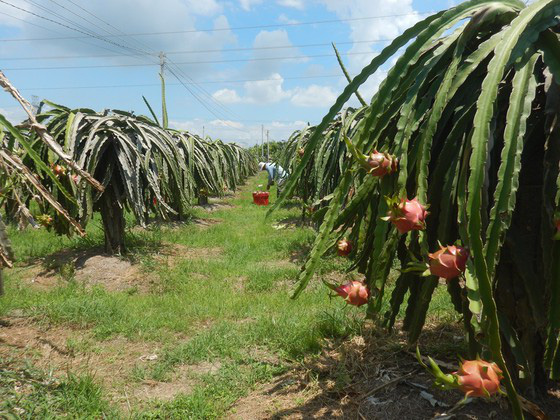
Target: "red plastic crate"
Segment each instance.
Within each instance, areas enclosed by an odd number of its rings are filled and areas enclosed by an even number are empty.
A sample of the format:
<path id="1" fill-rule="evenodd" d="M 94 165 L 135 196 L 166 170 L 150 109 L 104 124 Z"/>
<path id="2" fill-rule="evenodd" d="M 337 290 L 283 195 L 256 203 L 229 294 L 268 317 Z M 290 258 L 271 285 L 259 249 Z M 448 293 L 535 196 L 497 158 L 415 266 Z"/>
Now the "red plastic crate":
<path id="1" fill-rule="evenodd" d="M 269 192 L 258 191 L 253 193 L 253 203 L 257 205 L 265 206 L 269 205 Z"/>

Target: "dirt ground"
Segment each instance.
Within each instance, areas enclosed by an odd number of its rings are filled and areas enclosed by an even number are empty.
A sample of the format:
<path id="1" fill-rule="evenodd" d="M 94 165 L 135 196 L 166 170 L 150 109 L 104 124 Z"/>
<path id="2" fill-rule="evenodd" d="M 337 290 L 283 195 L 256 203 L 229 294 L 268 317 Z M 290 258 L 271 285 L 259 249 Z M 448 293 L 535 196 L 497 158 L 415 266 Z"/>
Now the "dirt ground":
<path id="1" fill-rule="evenodd" d="M 48 257 L 14 269 L 24 282 L 34 289 L 47 290 L 71 281 L 87 287 L 101 287 L 110 292 L 123 292 L 148 293 L 157 290 L 159 281 L 158 277 L 142 269 L 140 264 L 135 263 L 129 259 L 104 254 L 102 249 L 92 249 L 84 251 L 69 250 L 56 253 Z M 210 258 L 218 258 L 222 252 L 222 248 L 190 248 L 184 245 L 164 242 L 156 253 L 151 256 L 157 263 L 166 265 L 169 269 L 175 267 L 180 261 Z"/>
<path id="2" fill-rule="evenodd" d="M 259 386 L 232 406 L 225 417 L 230 420 L 297 419 L 419 420 L 424 419 L 511 419 L 505 397 L 488 401 L 476 399 L 460 406 L 463 396 L 458 392 L 437 390 L 432 385 L 432 378 L 426 373 L 406 346 L 406 338 L 397 328 L 391 336 L 367 327 L 360 336 L 340 341 L 326 342 L 320 354 L 308 356 L 300 361 L 281 360 L 265 348 L 253 348 L 249 356 L 264 363 L 286 367 L 284 374 L 265 384 Z M 142 380 L 137 373 L 153 366 L 162 355 L 161 343 L 146 341 L 134 341 L 119 336 L 100 341 L 88 330 L 69 325 L 50 325 L 41 320 L 24 317 L 22 312 L 15 311 L 0 319 L 0 374 L 8 362 L 10 369 L 19 369 L 25 360 L 61 379 L 68 372 L 92 374 L 106 391 L 108 398 L 126 414 L 133 408 L 153 400 L 170 401 L 180 394 L 187 394 L 198 385 L 200 376 L 217 372 L 221 366 L 206 362 L 190 365 L 178 365 L 164 381 Z M 104 255 L 100 249 L 85 251 L 65 251 L 17 268 L 19 277 L 32 287 L 45 290 L 69 281 L 75 281 L 88 287 L 102 287 L 110 291 L 133 291 L 137 293 L 157 293 L 159 279 L 142 270 L 140 265 L 131 260 Z M 455 369 L 457 365 L 456 351 L 463 334 L 458 325 L 428 325 L 419 344 L 425 354 L 436 355 L 442 368 Z M 191 260 L 223 257 L 223 248 L 190 248 L 184 245 L 163 242 L 152 257 L 156 262 L 173 268 L 183 260 Z M 553 388 L 546 396 L 534 401 L 546 414 L 548 419 L 560 419 L 560 388 Z M 306 251 L 293 252 L 289 261 L 262 262 L 263 269 L 290 269 L 299 267 Z M 245 289 L 248 277 L 233 277 L 225 280 L 239 290 Z M 214 219 L 198 219 L 201 230 L 218 222 Z M 283 229 L 291 229 L 297 220 L 285 220 L 277 225 Z M 322 276 L 329 282 L 341 282 L 340 274 Z M 190 337 L 177 337 L 177 342 L 186 341 Z"/>
<path id="3" fill-rule="evenodd" d="M 420 367 L 413 354 L 404 350 L 404 336 L 397 333 L 389 337 L 366 330 L 363 335 L 341 343 L 329 343 L 319 356 L 310 356 L 300 363 L 293 363 L 286 372 L 270 383 L 260 386 L 247 396 L 237 401 L 228 413 L 227 419 L 321 419 L 326 418 L 388 420 L 397 419 L 511 419 L 505 398 L 489 401 L 475 399 L 464 405 L 457 405 L 462 399 L 461 393 L 434 389 L 430 376 Z M 69 327 L 41 325 L 34 320 L 14 315 L 0 320 L 0 360 L 32 360 L 36 366 L 62 376 L 68 371 L 91 373 L 104 386 L 112 402 L 120 406 L 125 413 L 133 406 L 149 400 L 169 401 L 179 394 L 189 392 L 196 384 L 197 375 L 215 372 L 221 367 L 208 363 L 179 366 L 166 382 L 132 380 L 135 369 L 147 367 L 156 361 L 162 349 L 156 343 L 131 341 L 119 336 L 102 342 L 96 341 L 87 330 L 80 330 Z M 535 402 L 545 411 L 549 419 L 560 418 L 560 391 L 552 390 L 545 398 Z M 425 334 L 421 342 L 429 343 L 435 340 L 452 340 L 456 330 L 436 327 Z M 275 357 L 263 349 L 254 349 L 253 357 L 269 362 Z M 441 362 L 442 367 L 453 367 L 455 362 L 451 359 Z"/>
<path id="4" fill-rule="evenodd" d="M 433 387 L 431 376 L 421 368 L 413 353 L 405 350 L 405 336 L 397 333 L 389 338 L 378 334 L 364 334 L 340 345 L 332 344 L 326 347 L 319 357 L 310 358 L 293 370 L 270 383 L 262 386 L 246 397 L 238 401 L 230 411 L 227 418 L 231 420 L 274 419 L 321 419 L 328 418 L 382 420 L 467 419 L 471 420 L 494 419 L 504 420 L 512 418 L 505 396 L 488 401 L 481 399 L 469 399 L 466 404 L 461 404 L 464 396 L 459 392 L 439 390 Z M 560 390 L 552 389 L 544 398 L 534 401 L 544 412 L 545 417 L 535 417 L 526 412 L 526 418 L 560 419 Z M 452 339 L 456 331 L 437 328 L 424 334 L 421 343 Z M 439 361 L 442 368 L 457 366 L 452 358 L 447 361 Z M 538 414 L 538 410 L 532 409 L 533 413 Z"/>
<path id="5" fill-rule="evenodd" d="M 156 342 L 132 341 L 120 336 L 99 342 L 86 330 L 75 329 L 67 327 L 43 325 L 27 318 L 13 316 L 0 319 L 0 360 L 11 363 L 16 362 L 31 361 L 35 367 L 51 372 L 55 379 L 64 377 L 68 371 L 77 374 L 91 374 L 105 389 L 112 402 L 118 405 L 126 412 L 134 405 L 142 405 L 142 402 L 151 400 L 168 401 L 183 393 L 189 393 L 197 382 L 197 376 L 218 371 L 219 366 L 207 362 L 186 366 L 178 366 L 171 377 L 161 382 L 150 380 L 135 380 L 134 375 L 136 370 L 146 368 L 157 361 L 162 349 Z"/>

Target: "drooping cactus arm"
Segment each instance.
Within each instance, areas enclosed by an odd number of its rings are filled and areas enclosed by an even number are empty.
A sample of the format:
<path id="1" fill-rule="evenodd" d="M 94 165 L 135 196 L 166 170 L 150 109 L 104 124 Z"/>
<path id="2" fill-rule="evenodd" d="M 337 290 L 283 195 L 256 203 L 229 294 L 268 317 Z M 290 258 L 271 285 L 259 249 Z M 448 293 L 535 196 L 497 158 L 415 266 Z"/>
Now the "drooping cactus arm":
<path id="1" fill-rule="evenodd" d="M 104 187 L 90 174 L 82 169 L 74 162 L 70 156 L 65 153 L 61 147 L 48 132 L 46 127 L 38 122 L 29 103 L 10 82 L 0 70 L 0 86 L 14 97 L 20 104 L 28 116 L 31 129 L 36 132 L 49 148 L 63 160 L 65 164 L 73 169 L 83 178 L 99 191 L 103 191 Z"/>

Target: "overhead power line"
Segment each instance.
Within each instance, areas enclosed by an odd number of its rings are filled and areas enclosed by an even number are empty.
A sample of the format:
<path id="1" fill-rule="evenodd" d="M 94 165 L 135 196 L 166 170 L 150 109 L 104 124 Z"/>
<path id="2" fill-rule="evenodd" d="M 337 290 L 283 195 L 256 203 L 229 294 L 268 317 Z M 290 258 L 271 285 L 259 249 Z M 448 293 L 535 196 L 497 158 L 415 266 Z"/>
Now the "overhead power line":
<path id="1" fill-rule="evenodd" d="M 29 3 L 62 20 L 63 22 L 58 21 L 45 16 L 40 15 L 34 12 L 15 5 L 5 0 L 0 0 L 0 2 L 21 11 L 31 15 L 77 32 L 87 36 L 77 38 L 93 38 L 97 40 L 102 41 L 124 50 L 128 53 L 122 55 L 127 55 L 131 52 L 137 53 L 137 55 L 146 56 L 147 59 L 152 55 L 145 50 L 132 47 L 127 42 L 121 43 L 109 40 L 107 37 L 76 23 L 61 15 L 48 9 L 41 5 L 36 3 L 32 0 L 25 0 Z M 214 109 L 212 109 L 213 104 L 209 104 L 195 92 L 191 88 L 187 87 L 187 89 L 195 99 L 218 119 L 224 118 Z M 193 88 L 200 90 L 209 97 L 210 101 L 227 111 L 229 110 L 202 88 L 193 83 Z M 109 31 L 105 31 L 110 33 L 110 36 L 119 38 L 123 35 L 113 35 Z M 182 83 L 184 82 L 178 78 L 178 79 Z M 113 26 L 107 23 L 108 26 Z M 178 76 L 174 74 L 176 78 Z"/>
<path id="2" fill-rule="evenodd" d="M 215 116 L 224 123 L 224 125 L 244 133 L 248 135 L 247 131 L 240 129 L 240 128 L 233 125 L 226 120 L 228 119 L 224 119 L 224 117 L 219 115 L 219 111 L 217 114 L 215 108 L 214 110 L 207 104 L 203 101 L 199 101 L 211 114 Z M 192 94 L 196 96 L 184 81 L 171 69 L 169 69 L 170 73 Z"/>
<path id="3" fill-rule="evenodd" d="M 108 39 L 107 35 L 100 34 L 89 28 L 79 24 L 62 15 L 34 2 L 34 0 L 24 0 L 28 3 L 61 20 L 62 22 L 39 14 L 15 5 L 5 0 L 0 0 L 0 2 L 23 12 L 63 27 L 85 35 L 85 37 L 76 37 L 80 39 L 85 38 L 92 38 L 110 44 L 127 52 L 125 55 L 135 54 L 136 58 L 140 56 L 153 59 L 153 53 L 149 53 L 150 47 L 145 50 L 143 46 L 139 48 L 131 46 L 127 39 L 122 42 L 116 42 Z M 219 119 L 223 118 L 222 112 L 232 112 L 203 88 L 195 82 L 178 67 L 175 69 L 184 77 L 191 82 L 191 86 L 186 85 L 182 79 L 173 70 L 172 73 L 197 101 L 214 116 Z M 74 12 L 53 0 L 50 1 L 55 4 L 108 33 L 110 37 L 122 38 L 123 33 L 109 23 L 104 21 L 100 18 L 95 18 L 117 31 L 116 35 Z M 141 43 L 130 37 L 128 39 L 140 44 Z M 193 90 L 198 89 L 203 94 L 201 95 Z M 209 101 L 204 100 L 204 94 L 208 97 Z M 231 127 L 243 132 L 245 132 L 237 127 Z M 95 17 L 91 12 L 87 12 L 91 15 Z M 86 11 L 81 6 L 80 9 Z M 227 121 L 223 122 L 228 125 Z M 51 29 L 43 28 L 51 31 Z M 120 36 L 117 32 L 121 32 Z"/>
<path id="4" fill-rule="evenodd" d="M 128 47 L 113 41 L 106 39 L 107 37 L 100 36 L 93 33 L 88 33 L 88 32 L 78 28 L 70 26 L 66 24 L 44 16 L 40 15 L 36 13 L 20 7 L 8 2 L 4 0 L 0 0 L 0 3 L 5 4 L 16 9 L 36 17 L 50 22 L 82 34 L 86 35 L 85 39 L 86 38 L 94 38 L 108 43 L 123 49 L 127 50 L 130 48 Z M 82 39 L 85 37 L 77 37 L 77 39 Z M 138 52 L 138 50 L 135 51 Z"/>
<path id="5" fill-rule="evenodd" d="M 97 27 L 108 33 L 112 36 L 116 36 L 120 42 L 117 46 L 130 51 L 136 51 L 143 55 L 149 56 L 153 58 L 155 52 L 150 52 L 151 47 L 130 37 L 121 41 L 123 32 L 106 21 L 96 16 L 82 7 L 80 9 L 112 29 L 112 32 L 95 24 L 89 19 L 85 18 L 77 13 L 71 12 L 75 15 L 93 24 Z M 201 87 L 196 84 L 187 74 L 182 75 L 187 79 L 191 81 L 190 86 L 186 88 L 192 96 L 204 107 L 210 111 L 216 118 L 222 118 L 221 113 L 228 113 L 234 116 L 234 113 Z M 107 42 L 106 36 L 97 33 L 87 28 L 81 27 L 88 33 L 95 38 Z M 63 19 L 72 24 L 76 22 L 70 21 L 61 15 L 48 11 L 56 16 Z M 140 48 L 131 46 L 129 41 L 134 41 Z M 52 0 L 50 1 L 62 7 L 64 7 Z M 177 72 L 183 71 L 177 67 Z M 33 0 L 25 0 L 29 2 L 33 2 Z M 209 100 L 204 99 L 205 95 Z M 184 81 L 178 80 L 182 83 Z M 71 3 L 75 5 L 72 1 Z"/>
<path id="6" fill-rule="evenodd" d="M 192 96 L 215 116 L 219 117 L 216 113 L 228 116 L 228 114 L 238 118 L 238 116 L 230 109 L 215 98 L 201 86 L 198 84 L 179 68 L 171 59 L 167 58 L 169 62 L 168 67 L 174 68 L 187 79 L 187 84 L 192 86 L 186 86 L 187 90 Z M 104 24 L 118 34 L 120 40 L 126 44 L 128 40 L 132 41 L 137 45 L 150 51 L 151 47 L 144 42 L 140 41 L 133 37 L 130 37 L 123 39 L 124 32 L 119 29 L 110 23 L 97 16 L 83 7 L 78 5 L 71 0 L 67 0 L 72 4 Z M 161 76 L 164 77 L 163 71 L 164 67 L 162 63 Z M 177 78 L 182 85 L 183 81 L 179 79 L 176 74 L 173 75 Z M 161 53 L 158 53 L 158 57 L 161 59 Z M 105 29 L 105 31 L 111 33 L 111 32 Z M 155 53 L 152 49 L 152 55 Z M 209 108 L 213 108 L 216 112 Z M 204 97 L 208 98 L 205 101 Z"/>
<path id="7" fill-rule="evenodd" d="M 66 1 L 95 19 L 105 25 L 108 29 L 104 29 L 104 31 L 111 35 L 114 35 L 118 37 L 122 37 L 125 33 L 117 27 L 116 27 L 109 22 L 97 16 L 72 0 L 66 0 Z M 152 48 L 144 42 L 141 42 L 132 37 L 128 38 L 142 48 L 146 48 L 149 50 Z M 82 17 L 83 20 L 87 18 Z"/>
<path id="8" fill-rule="evenodd" d="M 415 16 L 427 16 L 436 12 L 423 12 L 421 13 L 409 13 L 355 18 L 322 20 L 302 22 L 296 22 L 272 24 L 231 27 L 198 29 L 173 31 L 151 32 L 125 33 L 121 35 L 112 35 L 106 37 L 129 37 L 142 36 L 165 35 L 193 33 L 208 32 L 233 31 L 257 29 L 275 28 L 280 27 L 293 27 L 311 25 L 317 25 L 338 23 L 358 21 L 392 18 Z M 0 42 L 14 42 L 37 41 L 47 41 L 67 39 L 81 39 L 85 36 L 65 36 L 63 37 L 39 38 L 16 38 L 0 39 Z M 21 10 L 22 9 L 3 0 L 2 3 L 8 4 Z M 41 16 L 35 15 L 41 18 Z"/>
<path id="9" fill-rule="evenodd" d="M 75 86 L 36 87 L 25 87 L 18 89 L 23 91 L 46 90 L 57 90 L 92 89 L 102 89 L 125 88 L 148 87 L 159 87 L 162 85 L 158 83 L 148 83 L 146 84 L 125 84 L 103 85 Z M 249 79 L 227 80 L 195 81 L 197 82 L 186 84 L 232 84 L 252 82 L 276 81 L 281 79 L 275 78 L 264 78 L 262 79 Z M 282 77 L 282 80 L 300 80 L 326 78 L 343 78 L 344 74 L 332 74 L 330 75 L 300 76 L 286 77 Z M 166 83 L 166 85 L 171 86 L 175 85 L 176 86 L 181 85 L 181 83 Z"/>
<path id="10" fill-rule="evenodd" d="M 0 12 L 0 14 L 25 23 L 54 33 L 62 34 L 62 32 L 57 31 L 51 28 L 34 23 L 3 12 Z M 85 39 L 76 40 L 83 44 L 106 50 L 106 51 L 115 52 L 113 49 L 100 45 L 89 42 Z M 137 58 L 137 56 L 133 54 L 124 54 L 124 55 L 132 57 Z M 123 54 L 117 54 L 114 56 L 122 56 Z"/>
<path id="11" fill-rule="evenodd" d="M 302 48 L 321 47 L 327 47 L 332 48 L 332 42 L 327 42 L 323 43 L 302 44 L 292 45 L 286 45 L 259 47 L 244 47 L 234 48 L 214 49 L 190 50 L 166 51 L 166 55 L 193 54 L 204 53 L 223 53 L 249 51 L 273 50 L 282 49 Z M 69 55 L 47 56 L 14 57 L 2 58 L 3 61 L 43 60 L 60 59 L 112 58 L 117 58 L 122 56 L 118 54 L 101 54 L 97 55 Z M 364 44 L 390 42 L 394 39 L 379 39 L 373 40 L 344 41 L 335 42 L 336 45 L 341 45 Z M 157 56 L 156 53 L 137 53 L 132 55 L 144 55 Z"/>
<path id="12" fill-rule="evenodd" d="M 107 32 L 109 32 L 108 31 L 96 23 L 87 18 L 86 18 L 63 5 L 54 0 L 50 0 L 50 1 L 58 6 L 63 9 L 67 11 L 71 14 L 94 26 L 95 27 Z M 76 5 L 75 3 L 71 2 L 72 4 Z M 86 9 L 81 9 L 84 10 Z"/>
<path id="13" fill-rule="evenodd" d="M 275 57 L 254 58 L 221 60 L 196 61 L 182 62 L 176 62 L 173 64 L 180 65 L 212 64 L 219 63 L 246 62 L 257 61 L 291 60 L 303 60 L 309 58 L 315 58 L 336 57 L 331 53 L 329 54 L 324 54 L 295 56 Z M 149 64 L 131 63 L 129 64 L 106 64 L 94 65 L 72 66 L 33 67 L 4 68 L 3 71 L 18 71 L 41 70 L 82 69 L 128 67 L 147 67 L 156 65 L 154 64 Z M 355 52 L 347 53 L 344 55 L 365 55 L 378 54 L 375 52 L 370 51 L 368 52 Z"/>

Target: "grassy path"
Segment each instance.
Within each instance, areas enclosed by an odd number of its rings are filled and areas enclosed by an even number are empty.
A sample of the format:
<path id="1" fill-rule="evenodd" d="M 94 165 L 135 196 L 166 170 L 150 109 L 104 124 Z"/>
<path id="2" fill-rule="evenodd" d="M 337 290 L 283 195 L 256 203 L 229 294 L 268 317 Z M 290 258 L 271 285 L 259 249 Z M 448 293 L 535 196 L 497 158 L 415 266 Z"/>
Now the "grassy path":
<path id="1" fill-rule="evenodd" d="M 79 268 L 63 265 L 55 287 L 37 290 L 26 281 L 30 268 L 17 269 L 7 275 L 7 296 L 0 300 L 0 315 L 4 321 L 4 342 L 0 334 L 0 378 L 0 414 L 9 407 L 26 415 L 55 418 L 65 414 L 73 418 L 217 418 L 225 416 L 232 405 L 260 383 L 265 383 L 285 371 L 292 361 L 319 350 L 322 338 L 345 336 L 359 327 L 359 322 L 348 322 L 348 314 L 356 313 L 339 302 L 330 302 L 325 288 L 312 288 L 297 301 L 289 300 L 290 285 L 300 269 L 290 260 L 309 245 L 314 233 L 309 229 L 278 229 L 273 226 L 281 220 L 299 216 L 297 209 L 282 210 L 265 220 L 266 209 L 251 205 L 251 191 L 264 180 L 261 176 L 254 179 L 223 207 L 211 212 L 198 209 L 198 217 L 213 220 L 169 229 L 165 228 L 135 233 L 133 255 L 141 267 L 128 289 L 109 291 L 100 286 L 91 287 L 78 279 Z M 18 256 L 41 257 L 68 247 L 91 249 L 102 239 L 93 226 L 89 242 L 56 238 L 47 232 L 25 232 L 12 235 Z M 48 385 L 31 384 L 28 393 L 13 391 L 13 377 L 19 374 L 14 364 L 23 358 L 41 368 L 36 375 L 54 368 L 54 379 Z M 333 258 L 323 266 L 326 271 L 334 271 L 341 262 Z M 21 336 L 21 345 L 6 343 L 16 335 L 15 328 Z M 97 266 L 97 276 L 103 276 L 108 267 Z M 143 285 L 135 288 L 134 281 Z"/>

